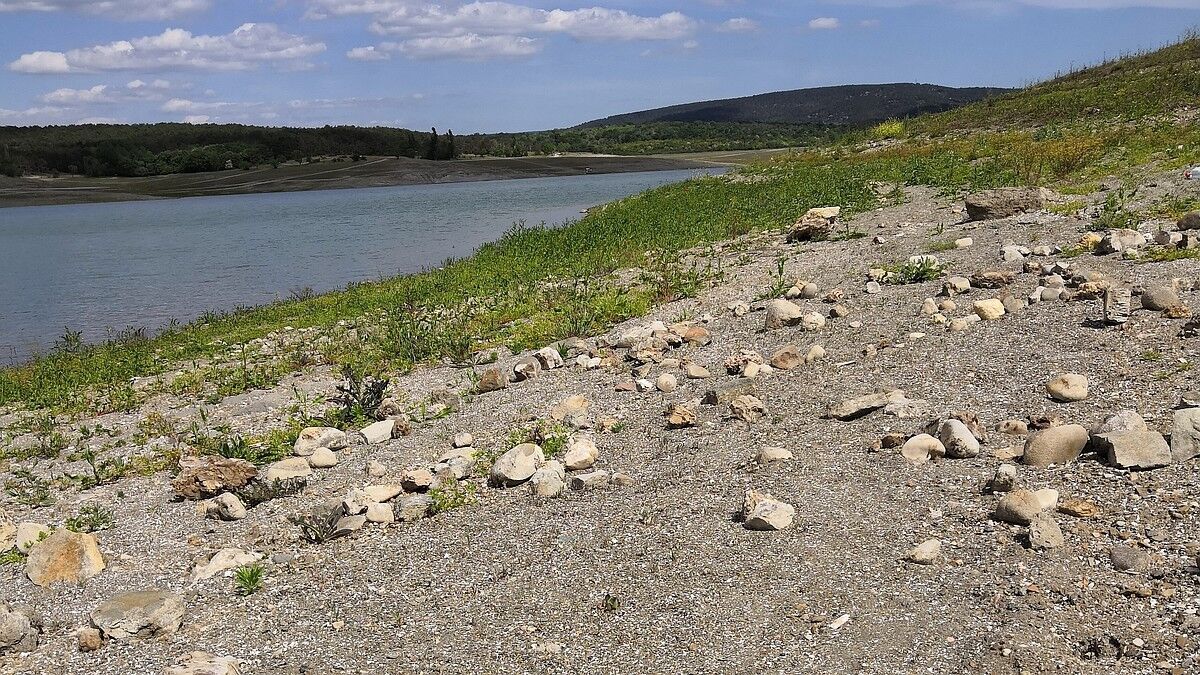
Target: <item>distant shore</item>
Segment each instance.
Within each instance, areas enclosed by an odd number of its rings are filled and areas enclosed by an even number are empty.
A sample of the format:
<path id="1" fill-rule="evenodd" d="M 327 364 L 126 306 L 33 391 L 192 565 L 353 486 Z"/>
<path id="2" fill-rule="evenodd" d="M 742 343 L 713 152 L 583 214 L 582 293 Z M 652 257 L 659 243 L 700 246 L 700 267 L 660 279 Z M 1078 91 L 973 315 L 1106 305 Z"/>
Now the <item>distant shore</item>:
<path id="1" fill-rule="evenodd" d="M 631 172 L 694 169 L 742 163 L 767 151 L 747 153 L 705 153 L 694 156 L 606 156 L 576 155 L 553 157 L 474 159 L 435 162 L 405 158 L 369 157 L 359 161 L 326 162 L 285 165 L 255 169 L 130 178 L 93 178 L 78 176 L 51 178 L 0 178 L 0 207 L 75 204 L 202 196 L 373 187 Z"/>

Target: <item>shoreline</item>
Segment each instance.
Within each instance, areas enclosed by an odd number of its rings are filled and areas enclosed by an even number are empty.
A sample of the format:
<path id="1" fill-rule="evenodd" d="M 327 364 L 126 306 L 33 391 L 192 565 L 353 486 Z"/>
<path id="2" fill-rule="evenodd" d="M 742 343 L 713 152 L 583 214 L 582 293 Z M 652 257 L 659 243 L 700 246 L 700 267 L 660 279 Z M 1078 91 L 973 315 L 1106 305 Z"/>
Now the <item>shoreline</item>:
<path id="1" fill-rule="evenodd" d="M 576 156 L 472 159 L 435 162 L 405 158 L 371 157 L 359 162 L 326 162 L 255 169 L 131 178 L 91 178 L 75 176 L 58 178 L 0 178 L 0 208 L 63 205 L 169 199 L 188 197 L 268 193 L 487 181 L 533 178 L 697 169 L 736 165 L 724 152 L 725 157 L 712 158 L 677 156 Z"/>

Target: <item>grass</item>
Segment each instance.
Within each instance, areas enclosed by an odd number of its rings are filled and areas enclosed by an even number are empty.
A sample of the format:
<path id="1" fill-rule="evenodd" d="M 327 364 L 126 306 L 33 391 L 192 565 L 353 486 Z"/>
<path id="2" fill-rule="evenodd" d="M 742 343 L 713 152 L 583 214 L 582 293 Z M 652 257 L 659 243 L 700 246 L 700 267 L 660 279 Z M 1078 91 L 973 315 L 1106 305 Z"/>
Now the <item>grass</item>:
<path id="1" fill-rule="evenodd" d="M 109 529 L 113 524 L 113 514 L 111 510 L 91 505 L 81 507 L 77 515 L 66 520 L 65 525 L 67 529 L 75 532 L 88 533 Z"/>
<path id="2" fill-rule="evenodd" d="M 237 568 L 233 574 L 234 583 L 238 594 L 244 596 L 248 596 L 260 590 L 264 583 L 266 575 L 266 567 L 260 563 L 255 563 Z"/>
<path id="3" fill-rule="evenodd" d="M 433 499 L 432 511 L 434 515 L 471 505 L 476 504 L 476 484 L 469 482 L 449 481 L 429 490 L 428 495 Z"/>
<path id="4" fill-rule="evenodd" d="M 1156 247 L 1140 252 L 1139 263 L 1167 262 L 1190 259 L 1200 259 L 1200 249 L 1185 249 L 1170 247 Z"/>
<path id="5" fill-rule="evenodd" d="M 944 271 L 943 267 L 934 261 L 924 258 L 919 260 L 882 266 L 886 273 L 883 279 L 884 283 L 895 285 L 903 285 L 919 283 L 935 280 L 941 277 Z"/>

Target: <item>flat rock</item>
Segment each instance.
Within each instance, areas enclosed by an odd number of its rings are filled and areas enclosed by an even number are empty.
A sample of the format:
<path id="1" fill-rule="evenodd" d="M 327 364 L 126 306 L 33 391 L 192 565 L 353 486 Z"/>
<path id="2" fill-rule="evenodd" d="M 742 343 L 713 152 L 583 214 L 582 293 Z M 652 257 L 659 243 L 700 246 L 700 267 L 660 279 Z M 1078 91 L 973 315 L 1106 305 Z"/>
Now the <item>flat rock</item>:
<path id="1" fill-rule="evenodd" d="M 1110 465 L 1128 469 L 1150 470 L 1167 466 L 1173 461 L 1170 447 L 1162 434 L 1151 431 L 1131 431 L 1125 430 L 1099 434 L 1091 437 L 1094 448 L 1105 457 Z"/>
<path id="2" fill-rule="evenodd" d="M 1174 415 L 1174 422 L 1171 437 L 1171 454 L 1173 462 L 1184 462 L 1200 455 L 1200 408 L 1193 407 L 1177 410 Z"/>
<path id="3" fill-rule="evenodd" d="M 829 407 L 824 416 L 830 418 L 846 421 L 853 420 L 885 407 L 889 404 L 905 398 L 905 393 L 901 390 L 896 389 L 861 396 L 843 401 Z"/>
<path id="4" fill-rule="evenodd" d="M 374 423 L 360 430 L 360 432 L 368 444 L 372 445 L 382 443 L 392 439 L 396 426 L 395 420 L 388 419 Z"/>
<path id="5" fill-rule="evenodd" d="M 914 564 L 927 565 L 933 564 L 937 559 L 940 554 L 941 548 L 941 541 L 935 538 L 925 541 L 908 551 L 905 555 L 905 560 Z"/>
<path id="6" fill-rule="evenodd" d="M 211 578 L 226 571 L 254 563 L 263 558 L 261 553 L 247 551 L 237 548 L 230 547 L 221 549 L 207 560 L 194 566 L 191 575 L 192 581 L 197 581 Z"/>
<path id="7" fill-rule="evenodd" d="M 988 190 L 972 194 L 967 197 L 965 206 L 968 219 L 972 221 L 992 220 L 1009 217 L 1032 211 L 1043 210 L 1051 193 L 1042 188 L 1010 187 Z"/>
<path id="8" fill-rule="evenodd" d="M 240 665 L 241 661 L 235 658 L 215 656 L 206 652 L 194 651 L 175 665 L 168 668 L 164 671 L 164 675 L 241 675 Z"/>
<path id="9" fill-rule="evenodd" d="M 319 469 L 332 468 L 338 464 L 338 459 L 337 454 L 328 448 L 321 447 L 316 449 L 307 457 L 310 467 Z"/>
<path id="10" fill-rule="evenodd" d="M 258 469 L 251 463 L 245 460 L 213 456 L 186 456 L 179 459 L 180 472 L 172 482 L 172 487 L 182 496 L 188 499 L 201 499 L 213 496 L 223 491 L 237 489 L 245 486 L 258 475 Z M 302 458 L 298 461 L 307 466 Z"/>
<path id="11" fill-rule="evenodd" d="M 576 474 L 570 477 L 570 487 L 574 490 L 581 490 L 599 487 L 608 484 L 611 478 L 610 473 L 604 470 L 591 471 L 591 472 Z"/>
<path id="12" fill-rule="evenodd" d="M 277 480 L 286 481 L 291 479 L 309 477 L 312 473 L 312 468 L 306 458 L 300 457 L 293 457 L 277 461 L 268 466 L 264 473 L 264 480 L 269 484 Z"/>
<path id="13" fill-rule="evenodd" d="M 89 614 L 94 626 L 110 639 L 123 640 L 134 638 L 146 638 L 175 633 L 180 627 L 185 611 L 184 601 L 180 596 L 164 590 L 148 590 L 120 594 L 103 603 Z"/>
<path id="14" fill-rule="evenodd" d="M 301 431 L 294 444 L 294 454 L 298 456 L 309 456 L 318 448 L 326 448 L 334 450 L 346 447 L 347 439 L 345 432 L 339 429 L 330 427 L 308 427 Z"/>
<path id="15" fill-rule="evenodd" d="M 1035 516 L 1044 510 L 1043 501 L 1037 494 L 1028 490 L 1018 489 L 1006 494 L 998 503 L 992 517 L 996 520 L 1019 525 L 1028 525 Z"/>
<path id="16" fill-rule="evenodd" d="M 396 520 L 408 523 L 414 522 L 426 517 L 432 513 L 434 502 L 431 496 L 423 494 L 407 495 L 395 503 L 394 512 Z"/>

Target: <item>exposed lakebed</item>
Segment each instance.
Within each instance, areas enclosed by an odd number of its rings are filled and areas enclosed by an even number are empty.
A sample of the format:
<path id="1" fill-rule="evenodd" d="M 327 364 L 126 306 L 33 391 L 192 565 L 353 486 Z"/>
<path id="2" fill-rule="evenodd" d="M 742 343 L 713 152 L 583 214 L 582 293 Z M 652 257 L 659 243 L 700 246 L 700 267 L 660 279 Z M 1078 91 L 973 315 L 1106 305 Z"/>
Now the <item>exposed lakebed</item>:
<path id="1" fill-rule="evenodd" d="M 420 271 L 448 258 L 468 256 L 477 246 L 500 237 L 515 222 L 559 224 L 579 217 L 583 209 L 698 174 L 689 170 L 194 198 L 154 201 L 11 208 L 0 213 L 0 366 L 48 349 L 67 328 L 82 331 L 85 340 L 100 340 L 127 326 L 155 330 L 171 320 L 190 321 L 206 311 L 272 302 L 304 287 L 319 292 L 343 287 L 349 282 Z"/>

